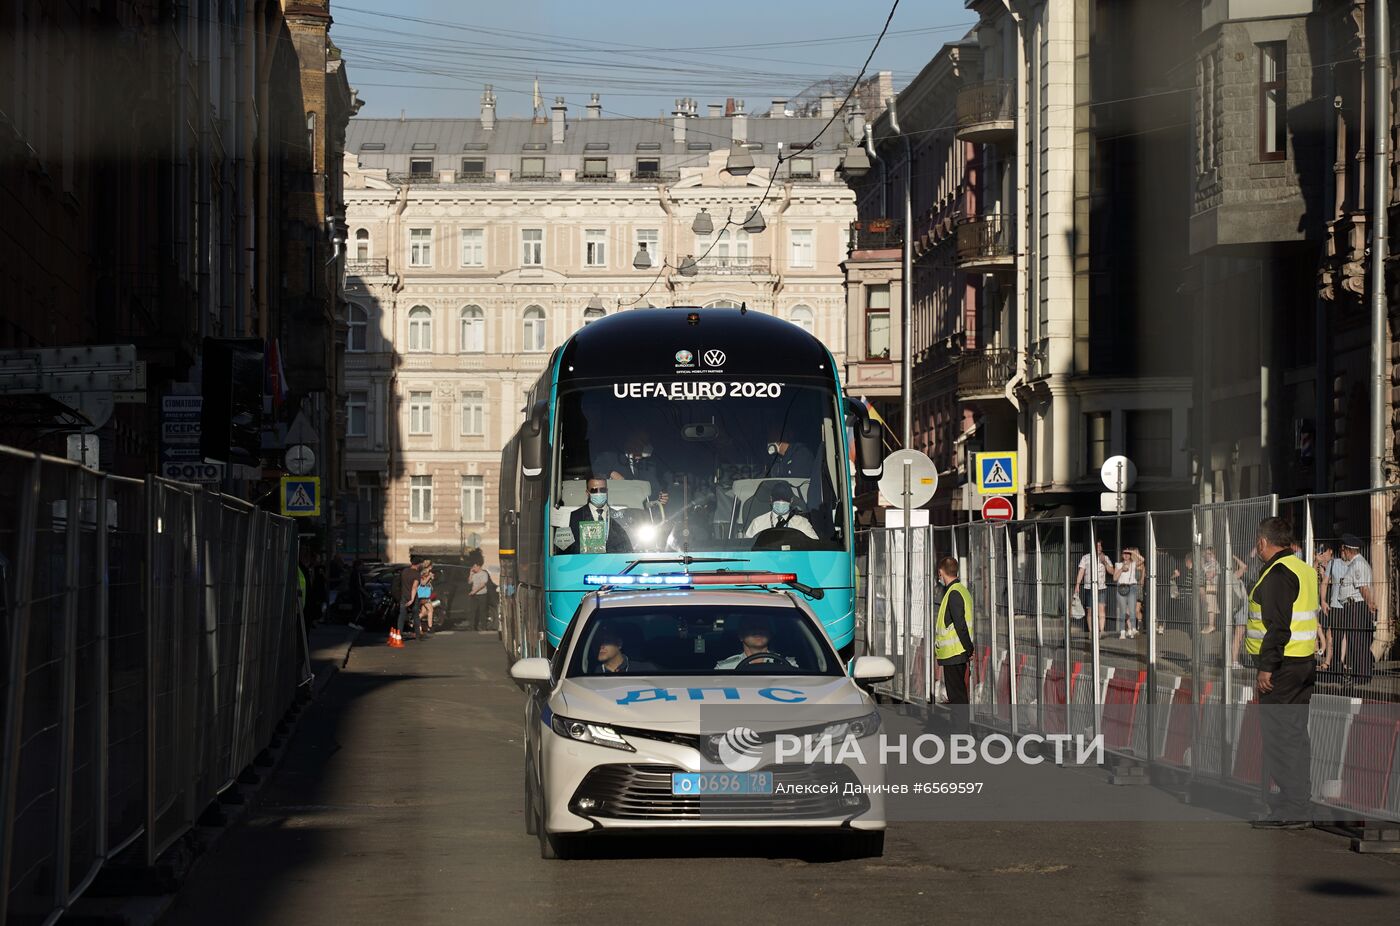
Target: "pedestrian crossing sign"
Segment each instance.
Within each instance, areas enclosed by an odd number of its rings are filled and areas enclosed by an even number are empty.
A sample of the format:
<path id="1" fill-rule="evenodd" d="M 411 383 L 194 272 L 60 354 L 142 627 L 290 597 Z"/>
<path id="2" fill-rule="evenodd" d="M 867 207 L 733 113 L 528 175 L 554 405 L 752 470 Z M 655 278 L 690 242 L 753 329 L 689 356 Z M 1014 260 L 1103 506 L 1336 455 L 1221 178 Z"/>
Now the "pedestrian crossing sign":
<path id="1" fill-rule="evenodd" d="M 321 515 L 320 496 L 320 477 L 299 477 L 285 476 L 281 478 L 280 507 L 281 513 L 288 516 L 317 517 Z"/>
<path id="2" fill-rule="evenodd" d="M 975 454 L 974 476 L 979 494 L 986 495 L 997 495 L 1014 494 L 1019 490 L 1018 456 L 1016 452 L 987 452 Z"/>

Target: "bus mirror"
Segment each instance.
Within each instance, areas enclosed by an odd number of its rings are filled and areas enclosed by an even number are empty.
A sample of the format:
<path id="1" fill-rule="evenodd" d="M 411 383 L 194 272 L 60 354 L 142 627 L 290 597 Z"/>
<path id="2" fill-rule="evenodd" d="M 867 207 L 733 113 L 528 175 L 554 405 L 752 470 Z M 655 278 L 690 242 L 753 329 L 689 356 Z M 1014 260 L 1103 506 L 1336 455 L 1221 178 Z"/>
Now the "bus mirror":
<path id="1" fill-rule="evenodd" d="M 855 434 L 857 445 L 857 462 L 864 477 L 875 479 L 882 475 L 882 442 L 879 426 L 868 417 L 862 417 L 856 421 Z"/>
<path id="2" fill-rule="evenodd" d="M 540 477 L 543 471 L 545 448 L 545 418 L 541 402 L 535 409 L 522 430 L 520 446 L 520 456 L 522 471 L 525 477 L 533 479 Z"/>

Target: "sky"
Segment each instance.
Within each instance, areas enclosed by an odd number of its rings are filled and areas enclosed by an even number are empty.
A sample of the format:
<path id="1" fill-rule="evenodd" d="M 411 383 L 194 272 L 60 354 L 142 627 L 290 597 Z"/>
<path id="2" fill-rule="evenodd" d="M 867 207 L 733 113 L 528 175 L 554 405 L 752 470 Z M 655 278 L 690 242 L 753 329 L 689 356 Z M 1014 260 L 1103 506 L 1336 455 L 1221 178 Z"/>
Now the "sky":
<path id="1" fill-rule="evenodd" d="M 564 96 L 572 114 L 581 111 L 592 93 L 601 93 L 604 116 L 651 116 L 672 111 L 677 97 L 695 98 L 703 115 L 706 104 L 732 97 L 745 100 L 750 113 L 767 111 L 771 98 L 792 98 L 820 79 L 857 74 L 885 21 L 894 0 L 689 0 L 653 0 L 650 4 L 624 0 L 332 0 L 333 40 L 341 47 L 351 83 L 366 102 L 360 116 L 477 117 L 484 84 L 494 85 L 499 116 L 529 116 L 536 76 L 546 110 L 557 96 Z M 902 0 L 866 74 L 892 70 L 897 90 L 915 76 L 944 43 L 960 38 L 976 19 L 961 0 Z"/>

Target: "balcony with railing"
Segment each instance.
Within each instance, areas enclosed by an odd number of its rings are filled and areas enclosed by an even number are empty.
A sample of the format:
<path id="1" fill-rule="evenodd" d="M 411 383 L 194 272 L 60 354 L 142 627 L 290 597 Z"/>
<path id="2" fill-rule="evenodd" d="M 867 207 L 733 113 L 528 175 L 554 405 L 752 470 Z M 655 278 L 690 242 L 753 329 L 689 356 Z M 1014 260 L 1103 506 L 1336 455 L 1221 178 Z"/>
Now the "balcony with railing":
<path id="1" fill-rule="evenodd" d="M 995 80 L 972 85 L 959 90 L 956 101 L 957 137 L 964 141 L 979 143 L 992 143 L 1006 141 L 1014 136 L 1015 128 L 1014 96 L 1011 81 Z"/>
<path id="2" fill-rule="evenodd" d="M 495 180 L 495 175 L 493 171 L 457 171 L 455 174 L 455 180 L 459 183 L 493 183 Z"/>
<path id="3" fill-rule="evenodd" d="M 702 275 L 723 276 L 765 275 L 770 273 L 771 265 L 770 257 L 730 256 L 711 256 L 697 262 L 697 272 Z"/>
<path id="4" fill-rule="evenodd" d="M 959 269 L 971 272 L 1008 272 L 1014 269 L 1015 257 L 1011 235 L 1012 225 L 1011 216 L 1000 214 L 987 214 L 964 219 L 956 226 L 956 256 Z"/>
<path id="5" fill-rule="evenodd" d="M 552 183 L 560 182 L 561 176 L 560 172 L 516 171 L 511 171 L 511 180 L 515 182 Z"/>
<path id="6" fill-rule="evenodd" d="M 901 249 L 903 245 L 903 227 L 886 219 L 873 219 L 853 222 L 850 226 L 850 251 L 873 251 L 893 249 Z"/>
<path id="7" fill-rule="evenodd" d="M 634 182 L 653 183 L 674 183 L 680 179 L 680 171 L 649 171 L 636 171 L 631 174 L 631 178 Z"/>
<path id="8" fill-rule="evenodd" d="M 390 183 L 403 185 L 408 184 L 432 184 L 441 183 L 438 172 L 430 172 L 412 171 L 410 172 L 389 172 L 386 177 Z"/>
<path id="9" fill-rule="evenodd" d="M 347 259 L 345 265 L 345 272 L 347 276 L 360 276 L 387 275 L 387 258 L 371 258 L 369 259 Z"/>
<path id="10" fill-rule="evenodd" d="M 955 361 L 957 370 L 957 394 L 960 399 L 999 398 L 1004 397 L 1006 385 L 1016 373 L 1016 354 L 1014 350 L 1002 348 L 964 351 Z"/>

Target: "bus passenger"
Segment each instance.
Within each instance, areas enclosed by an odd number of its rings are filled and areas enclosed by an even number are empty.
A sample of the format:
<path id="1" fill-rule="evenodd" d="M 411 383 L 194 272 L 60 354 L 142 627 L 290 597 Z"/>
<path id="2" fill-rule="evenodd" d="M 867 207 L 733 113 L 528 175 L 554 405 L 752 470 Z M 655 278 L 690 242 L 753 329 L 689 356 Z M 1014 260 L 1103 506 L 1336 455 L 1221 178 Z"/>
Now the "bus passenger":
<path id="1" fill-rule="evenodd" d="M 571 512 L 569 530 L 573 541 L 561 551 L 566 554 L 589 553 L 630 553 L 634 549 L 616 511 L 608 505 L 607 479 L 602 475 L 596 473 L 587 480 L 588 502 Z"/>
<path id="2" fill-rule="evenodd" d="M 792 503 L 795 493 L 788 482 L 775 482 L 770 490 L 771 506 L 770 510 L 754 518 L 745 531 L 744 537 L 753 538 L 765 530 L 776 528 L 789 528 L 800 532 L 813 539 L 817 538 L 817 533 L 805 515 L 793 512 Z"/>

